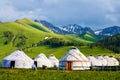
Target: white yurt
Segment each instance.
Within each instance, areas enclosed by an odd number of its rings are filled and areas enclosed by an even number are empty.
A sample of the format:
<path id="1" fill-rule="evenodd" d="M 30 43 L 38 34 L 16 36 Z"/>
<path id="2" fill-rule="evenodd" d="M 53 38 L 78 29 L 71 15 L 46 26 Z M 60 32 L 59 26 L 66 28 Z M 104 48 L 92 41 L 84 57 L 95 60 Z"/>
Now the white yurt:
<path id="1" fill-rule="evenodd" d="M 107 66 L 107 60 L 103 58 L 104 57 L 99 55 L 95 58 L 98 59 L 102 64 L 102 66 Z"/>
<path id="2" fill-rule="evenodd" d="M 17 50 L 15 51 L 6 57 L 2 60 L 2 67 L 5 68 L 31 68 L 33 64 L 33 60 L 29 57 L 22 51 L 21 50 Z"/>
<path id="3" fill-rule="evenodd" d="M 113 57 L 112 56 L 108 57 L 110 56 L 104 56 L 104 57 L 107 61 L 107 66 L 118 66 L 119 65 L 119 61 Z"/>
<path id="4" fill-rule="evenodd" d="M 119 65 L 119 61 L 117 59 L 112 56 L 109 58 L 112 59 L 113 63 L 114 66 L 118 66 Z"/>
<path id="5" fill-rule="evenodd" d="M 47 58 L 45 54 L 42 53 L 38 55 L 34 60 L 34 62 L 38 62 L 34 64 L 38 67 L 43 67 L 44 66 L 48 67 L 52 67 L 52 65 L 51 61 Z"/>
<path id="6" fill-rule="evenodd" d="M 52 63 L 52 67 L 58 67 L 59 65 L 59 61 L 52 53 L 48 58 L 51 62 Z"/>
<path id="7" fill-rule="evenodd" d="M 112 59 L 108 56 L 104 56 L 104 59 L 108 60 L 107 61 L 107 66 L 114 66 L 114 63 Z"/>
<path id="8" fill-rule="evenodd" d="M 94 57 L 94 56 L 91 55 L 87 57 L 90 61 L 91 62 L 91 66 L 102 66 L 102 64 L 99 60 Z"/>
<path id="9" fill-rule="evenodd" d="M 75 48 L 71 48 L 66 54 L 66 55 L 61 58 L 59 62 L 59 69 L 73 70 L 83 70 L 90 69 L 90 65 L 91 67 L 90 62 L 79 50 L 80 49 Z"/>

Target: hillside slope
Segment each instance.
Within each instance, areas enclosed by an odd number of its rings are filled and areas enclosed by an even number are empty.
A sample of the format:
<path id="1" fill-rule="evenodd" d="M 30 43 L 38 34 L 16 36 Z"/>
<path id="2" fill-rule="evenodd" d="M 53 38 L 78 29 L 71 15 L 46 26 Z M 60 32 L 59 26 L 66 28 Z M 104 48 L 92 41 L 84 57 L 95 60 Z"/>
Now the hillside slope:
<path id="1" fill-rule="evenodd" d="M 16 20 L 16 22 L 25 26 L 27 26 L 32 27 L 45 32 L 52 32 L 47 28 L 45 27 L 41 24 L 33 21 L 27 18 L 25 18 L 21 20 Z"/>
<path id="2" fill-rule="evenodd" d="M 38 23 L 30 20 L 26 18 L 25 18 L 21 20 L 16 20 L 16 22 L 10 22 L 0 23 L 0 33 L 2 34 L 6 31 L 13 32 L 11 33 L 15 36 L 14 37 L 17 35 L 24 35 L 27 39 L 28 45 L 30 41 L 30 45 L 32 43 L 37 43 L 38 41 L 42 41 L 46 38 L 44 37 L 54 38 L 52 37 L 62 38 L 63 40 L 73 42 L 73 41 L 75 42 L 90 43 L 92 42 L 85 40 L 78 37 L 74 36 L 61 35 L 51 32 L 51 30 L 50 30 L 41 24 Z"/>
<path id="3" fill-rule="evenodd" d="M 44 40 L 45 36 L 54 36 L 54 34 L 50 33 L 52 34 L 47 33 L 43 31 L 41 31 L 37 29 L 24 25 L 14 22 L 7 22 L 5 23 L 1 23 L 0 26 L 0 33 L 1 37 L 4 37 L 3 33 L 7 31 L 11 32 L 14 36 L 20 35 L 24 35 L 27 39 L 27 44 L 31 43 L 35 43 L 41 40 Z"/>
<path id="4" fill-rule="evenodd" d="M 80 35 L 80 37 L 88 41 L 92 41 L 95 42 L 99 40 L 99 37 L 98 36 L 87 31 L 88 32 L 84 32 L 86 33 Z"/>

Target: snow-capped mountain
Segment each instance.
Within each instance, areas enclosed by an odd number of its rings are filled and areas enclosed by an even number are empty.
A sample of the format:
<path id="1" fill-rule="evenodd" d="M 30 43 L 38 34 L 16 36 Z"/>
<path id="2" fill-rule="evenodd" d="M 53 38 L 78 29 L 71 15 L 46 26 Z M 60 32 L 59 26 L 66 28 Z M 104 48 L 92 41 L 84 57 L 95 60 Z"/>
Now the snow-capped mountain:
<path id="1" fill-rule="evenodd" d="M 82 33 L 83 28 L 80 26 L 76 24 L 70 24 L 72 25 L 64 26 L 59 27 L 60 29 L 65 31 L 69 33 L 79 33 L 77 32 L 78 30 L 80 34 L 81 32 Z"/>
<path id="2" fill-rule="evenodd" d="M 118 26 L 114 26 L 106 28 L 99 30 L 95 31 L 96 36 L 97 35 L 110 36 L 120 33 L 120 27 Z"/>
<path id="3" fill-rule="evenodd" d="M 102 29 L 98 30 L 97 29 L 94 33 L 97 35 L 101 34 L 99 33 L 102 32 Z"/>
<path id="4" fill-rule="evenodd" d="M 61 30 L 66 31 L 67 34 L 70 34 L 68 33 L 73 34 L 82 34 L 87 32 L 94 33 L 94 32 L 91 28 L 87 27 L 85 27 L 85 28 L 79 25 L 75 24 L 70 24 L 72 25 L 64 26 L 59 27 Z"/>
<path id="5" fill-rule="evenodd" d="M 71 24 L 66 26 L 61 26 L 59 27 L 55 26 L 49 22 L 48 22 L 44 20 L 35 20 L 35 22 L 39 22 L 40 23 L 51 30 L 52 31 L 56 33 L 63 34 L 79 34 L 80 35 L 86 33 L 87 32 L 91 32 L 89 33 L 95 34 L 99 36 L 110 36 L 120 33 L 120 27 L 118 26 L 114 26 L 102 29 L 94 31 L 90 28 L 88 27 L 83 27 L 79 25 L 75 24 Z"/>

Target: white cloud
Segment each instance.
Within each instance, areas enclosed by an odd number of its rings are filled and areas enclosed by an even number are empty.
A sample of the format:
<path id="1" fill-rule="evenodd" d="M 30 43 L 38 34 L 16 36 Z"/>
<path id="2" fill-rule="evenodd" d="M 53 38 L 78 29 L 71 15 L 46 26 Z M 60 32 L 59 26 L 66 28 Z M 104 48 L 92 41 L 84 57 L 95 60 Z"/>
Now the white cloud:
<path id="1" fill-rule="evenodd" d="M 88 26 L 104 26 L 113 24 L 116 25 L 120 25 L 120 15 L 119 17 L 120 9 L 120 1 L 118 0 L 0 0 L 0 19 L 4 21 L 11 20 L 20 19 L 26 17 L 28 17 L 33 19 L 37 18 L 38 19 L 43 19 L 48 20 L 53 23 L 57 25 L 65 25 L 73 23 L 82 24 Z"/>
<path id="2" fill-rule="evenodd" d="M 39 9 L 28 10 L 24 10 L 22 11 L 17 9 L 17 7 L 12 5 L 11 1 L 7 0 L 5 1 L 0 1 L 1 2 L 0 5 L 0 19 L 3 21 L 8 21 L 12 20 L 12 21 L 17 19 L 21 19 L 27 17 L 31 18 L 32 19 L 40 18 L 43 19 L 47 19 L 47 17 L 43 16 L 42 13 L 42 9 L 38 8 Z"/>

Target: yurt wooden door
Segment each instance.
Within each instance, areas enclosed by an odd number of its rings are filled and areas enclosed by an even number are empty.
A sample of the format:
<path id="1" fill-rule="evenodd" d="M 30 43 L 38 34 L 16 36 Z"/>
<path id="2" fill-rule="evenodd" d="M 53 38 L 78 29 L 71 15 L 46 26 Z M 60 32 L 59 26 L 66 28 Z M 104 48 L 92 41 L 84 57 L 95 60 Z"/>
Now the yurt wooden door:
<path id="1" fill-rule="evenodd" d="M 35 66 L 37 67 L 37 61 L 34 61 Z"/>
<path id="2" fill-rule="evenodd" d="M 10 68 L 14 68 L 15 66 L 15 61 L 11 61 L 10 64 Z"/>
<path id="3" fill-rule="evenodd" d="M 67 61 L 66 66 L 66 70 L 72 70 L 72 62 L 71 61 Z"/>

